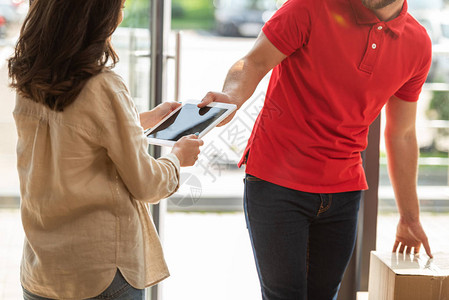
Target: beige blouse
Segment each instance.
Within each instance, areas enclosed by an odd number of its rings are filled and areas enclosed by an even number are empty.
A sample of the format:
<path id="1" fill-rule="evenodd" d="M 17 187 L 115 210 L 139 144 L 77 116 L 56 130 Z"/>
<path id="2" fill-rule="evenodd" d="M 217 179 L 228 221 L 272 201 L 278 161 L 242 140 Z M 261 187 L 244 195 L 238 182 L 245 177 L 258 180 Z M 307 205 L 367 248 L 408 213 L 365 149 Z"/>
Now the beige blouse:
<path id="1" fill-rule="evenodd" d="M 179 161 L 173 153 L 156 160 L 147 153 L 148 143 L 139 122 L 138 113 L 121 78 L 111 70 L 106 70 L 88 81 L 76 101 L 62 112 L 57 112 L 17 95 L 14 113 L 18 134 L 18 170 L 21 188 L 21 211 L 25 237 L 21 270 L 21 281 L 24 288 L 37 295 L 49 298 L 66 299 L 79 299 L 97 296 L 110 285 L 118 267 L 129 283 L 136 288 L 142 289 L 157 283 L 169 276 L 159 240 L 148 210 L 148 203 L 155 203 L 175 192 L 179 185 Z"/>

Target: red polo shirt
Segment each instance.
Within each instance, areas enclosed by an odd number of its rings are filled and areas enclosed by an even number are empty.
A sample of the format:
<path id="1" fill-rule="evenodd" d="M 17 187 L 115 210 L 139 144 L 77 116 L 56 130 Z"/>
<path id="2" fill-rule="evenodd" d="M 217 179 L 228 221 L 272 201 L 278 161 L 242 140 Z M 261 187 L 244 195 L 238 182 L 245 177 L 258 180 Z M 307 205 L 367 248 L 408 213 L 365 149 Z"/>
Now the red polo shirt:
<path id="1" fill-rule="evenodd" d="M 264 26 L 263 31 L 276 48 L 288 56 L 284 61 L 273 70 L 264 105 L 257 119 L 240 165 L 244 162 L 248 152 L 246 172 L 269 182 L 297 190 L 314 193 L 332 193 L 368 189 L 362 164 L 361 153 L 366 147 L 369 125 L 375 120 L 385 103 L 393 95 L 405 101 L 417 101 L 431 64 L 431 43 L 425 29 L 408 13 L 406 2 L 399 16 L 388 22 L 382 22 L 358 0 L 288 0 Z"/>

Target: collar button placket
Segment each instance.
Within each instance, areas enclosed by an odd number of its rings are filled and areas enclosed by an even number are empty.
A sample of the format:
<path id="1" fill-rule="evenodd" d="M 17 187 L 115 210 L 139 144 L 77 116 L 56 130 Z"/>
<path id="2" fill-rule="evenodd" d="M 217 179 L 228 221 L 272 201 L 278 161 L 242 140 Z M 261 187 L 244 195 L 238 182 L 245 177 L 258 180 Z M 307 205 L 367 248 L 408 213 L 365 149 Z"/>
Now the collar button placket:
<path id="1" fill-rule="evenodd" d="M 383 34 L 384 24 L 374 24 L 371 28 L 369 33 L 367 47 L 364 54 L 362 61 L 359 66 L 359 69 L 369 74 L 372 74 L 376 62 L 379 55 L 379 47 L 381 47 L 381 42 Z"/>

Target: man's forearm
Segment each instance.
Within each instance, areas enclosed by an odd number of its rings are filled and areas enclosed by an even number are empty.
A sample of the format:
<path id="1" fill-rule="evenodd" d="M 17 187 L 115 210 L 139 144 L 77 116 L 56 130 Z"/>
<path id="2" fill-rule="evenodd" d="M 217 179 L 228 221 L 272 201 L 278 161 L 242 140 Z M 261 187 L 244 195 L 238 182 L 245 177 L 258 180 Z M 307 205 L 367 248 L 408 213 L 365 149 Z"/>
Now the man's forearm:
<path id="1" fill-rule="evenodd" d="M 415 133 L 406 136 L 396 137 L 386 135 L 386 141 L 389 173 L 391 182 L 393 186 L 396 198 L 398 209 L 402 220 L 408 222 L 419 221 L 419 204 L 416 187 L 417 183 L 417 166 L 419 151 Z"/>
<path id="2" fill-rule="evenodd" d="M 259 83 L 268 72 L 266 68 L 260 67 L 254 62 L 249 58 L 245 57 L 236 62 L 231 68 L 228 73 L 223 87 L 223 93 L 227 94 L 239 108 L 243 105 L 245 101 L 249 99 L 254 92 L 257 87 Z"/>

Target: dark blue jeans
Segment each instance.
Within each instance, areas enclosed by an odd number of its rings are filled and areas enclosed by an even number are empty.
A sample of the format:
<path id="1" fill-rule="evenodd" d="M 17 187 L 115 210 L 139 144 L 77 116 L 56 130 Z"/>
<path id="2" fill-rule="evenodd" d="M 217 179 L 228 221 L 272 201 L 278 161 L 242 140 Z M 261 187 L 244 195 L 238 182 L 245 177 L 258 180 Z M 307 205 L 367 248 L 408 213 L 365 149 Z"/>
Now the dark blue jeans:
<path id="1" fill-rule="evenodd" d="M 145 300 L 145 291 L 143 288 L 142 290 L 133 288 L 125 279 L 118 268 L 116 274 L 110 286 L 106 290 L 96 297 L 89 299 L 108 299 L 113 300 Z M 42 297 L 35 295 L 23 288 L 23 296 L 24 300 L 50 300 L 52 299 Z"/>
<path id="2" fill-rule="evenodd" d="M 297 191 L 264 181 L 251 175 L 246 175 L 245 182 L 244 204 L 247 224 L 250 236 L 262 291 L 262 299 L 267 300 L 336 300 L 342 278 L 353 251 L 355 243 L 358 215 L 361 195 L 361 191 L 330 194 L 316 194 Z"/>

